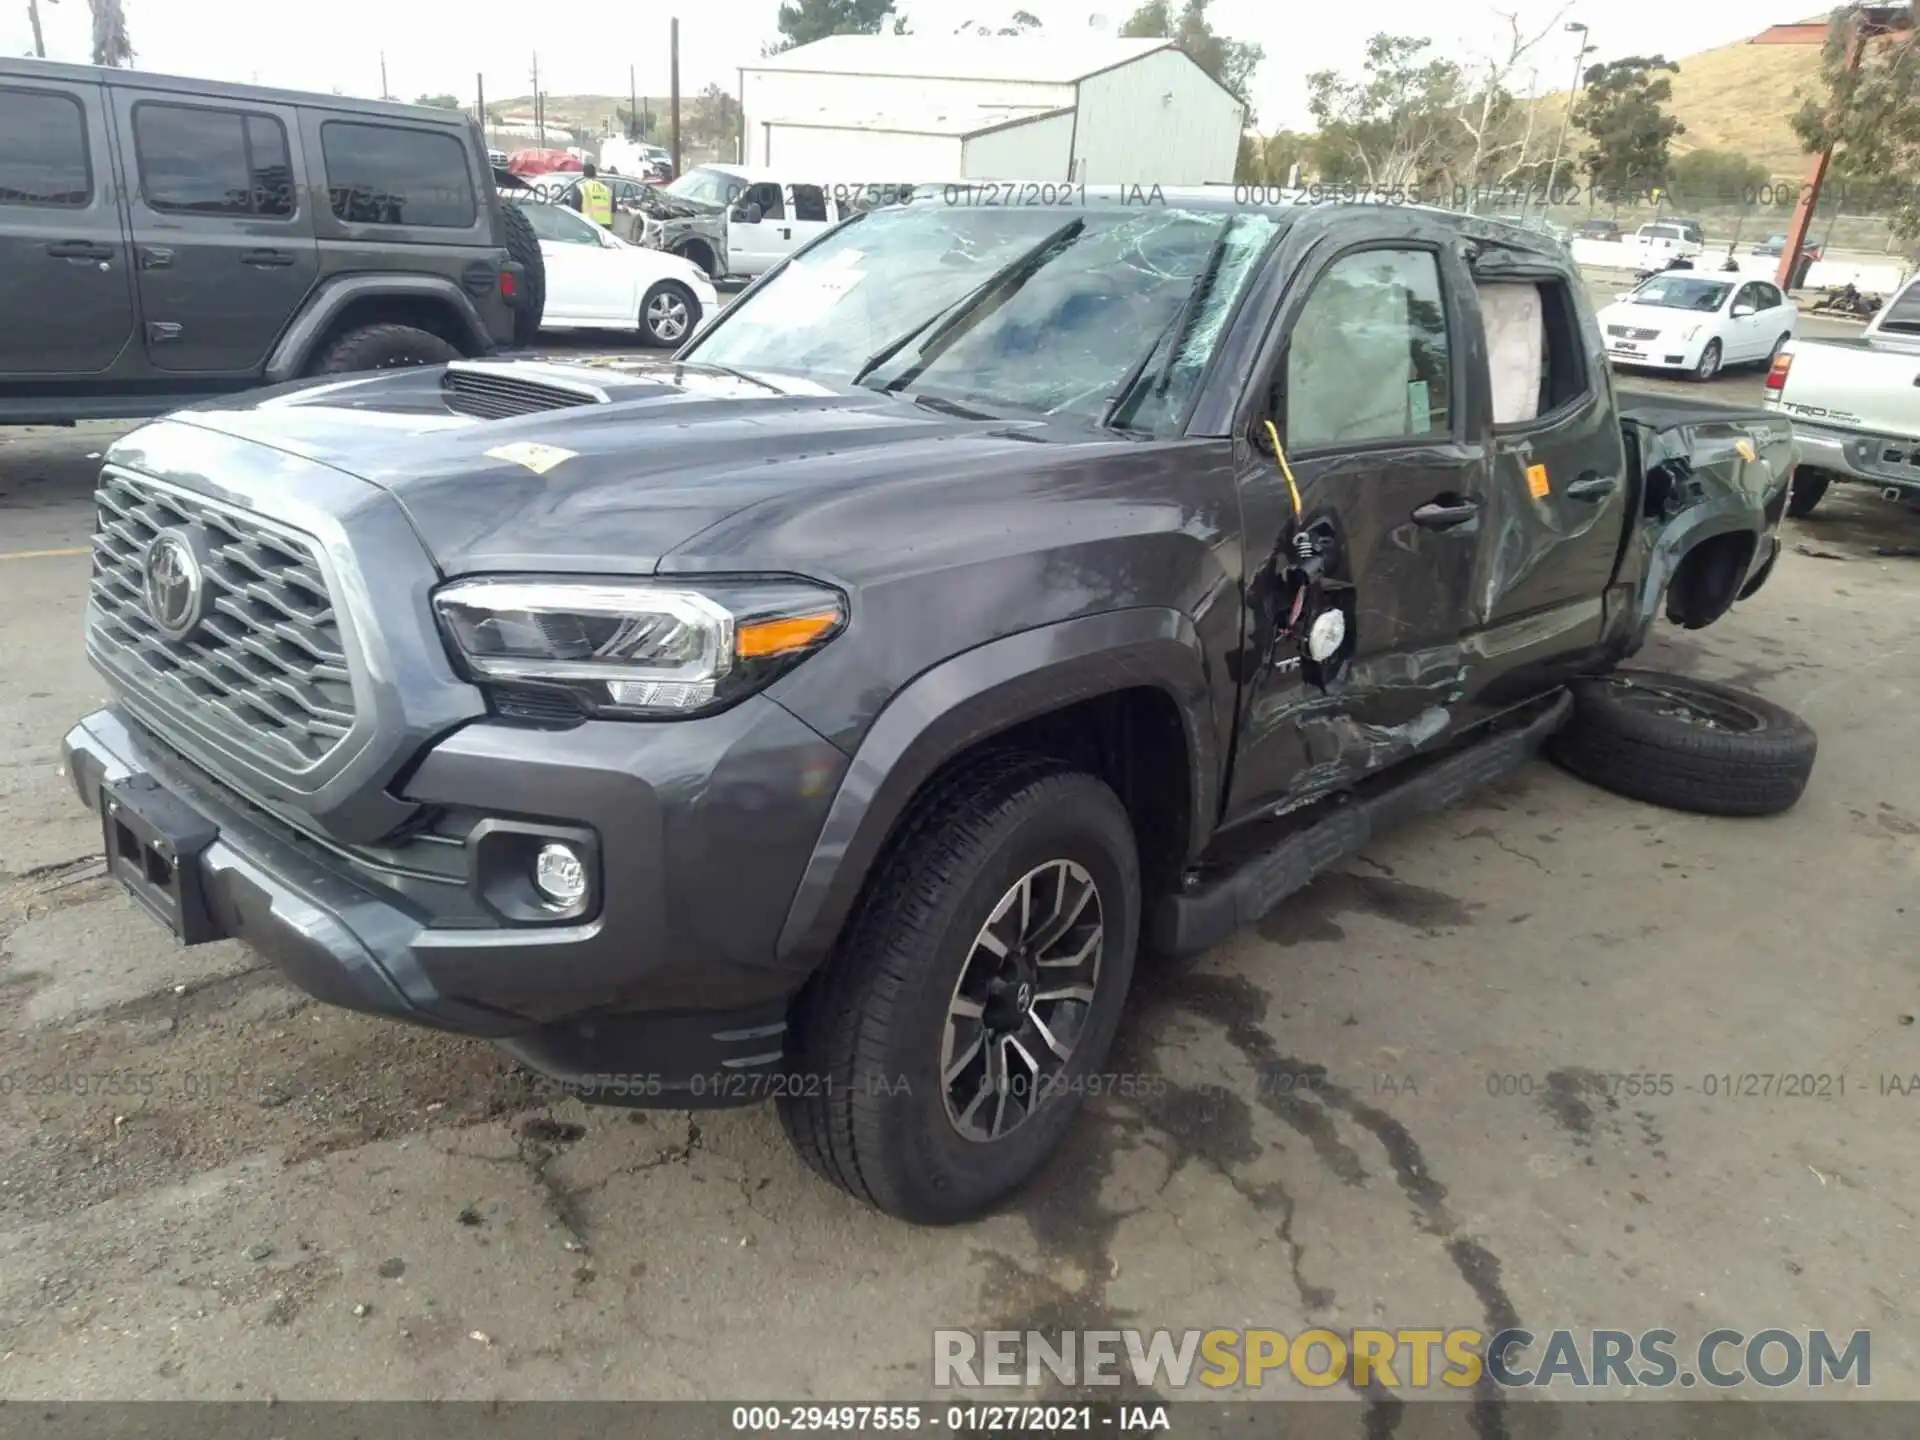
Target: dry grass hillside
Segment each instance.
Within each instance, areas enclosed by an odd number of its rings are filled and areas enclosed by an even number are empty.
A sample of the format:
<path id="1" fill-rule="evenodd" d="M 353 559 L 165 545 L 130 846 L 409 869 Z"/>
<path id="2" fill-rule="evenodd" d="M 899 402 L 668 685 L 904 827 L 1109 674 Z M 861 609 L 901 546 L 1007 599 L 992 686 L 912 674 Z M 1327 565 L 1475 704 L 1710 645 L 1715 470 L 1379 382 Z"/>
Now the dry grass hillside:
<path id="1" fill-rule="evenodd" d="M 1688 129 L 1674 144 L 1675 155 L 1701 148 L 1738 153 L 1764 165 L 1776 178 L 1800 177 L 1808 161 L 1789 123 L 1804 98 L 1818 93 L 1820 47 L 1738 43 L 1678 59 L 1680 71 L 1673 78 L 1672 112 Z M 1566 105 L 1566 92 L 1562 92 L 1542 102 L 1550 114 L 1559 115 Z"/>

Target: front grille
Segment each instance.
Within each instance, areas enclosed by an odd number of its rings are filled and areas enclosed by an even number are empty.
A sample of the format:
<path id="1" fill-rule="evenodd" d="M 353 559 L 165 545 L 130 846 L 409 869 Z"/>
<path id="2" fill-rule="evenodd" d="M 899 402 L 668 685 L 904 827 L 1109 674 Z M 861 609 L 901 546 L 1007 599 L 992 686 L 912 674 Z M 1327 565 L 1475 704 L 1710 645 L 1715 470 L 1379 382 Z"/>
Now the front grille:
<path id="1" fill-rule="evenodd" d="M 92 638 L 113 666 L 173 706 L 199 713 L 230 744 L 286 768 L 305 769 L 326 757 L 348 734 L 356 718 L 356 704 L 339 623 L 312 542 L 249 516 L 110 470 L 97 490 L 91 595 L 97 613 Z M 147 607 L 144 572 L 148 547 L 161 531 L 172 527 L 203 532 L 209 545 L 203 574 L 212 599 L 210 614 L 183 640 L 172 640 L 155 626 Z"/>
<path id="2" fill-rule="evenodd" d="M 576 388 L 533 378 L 508 370 L 450 364 L 443 374 L 442 387 L 449 409 L 481 419 L 497 419 L 558 409 L 605 403 L 605 394 L 588 387 Z"/>
<path id="3" fill-rule="evenodd" d="M 1607 325 L 1607 334 L 1612 337 L 1637 341 L 1647 341 L 1657 338 L 1660 332 L 1656 329 L 1636 328 L 1617 325 Z"/>

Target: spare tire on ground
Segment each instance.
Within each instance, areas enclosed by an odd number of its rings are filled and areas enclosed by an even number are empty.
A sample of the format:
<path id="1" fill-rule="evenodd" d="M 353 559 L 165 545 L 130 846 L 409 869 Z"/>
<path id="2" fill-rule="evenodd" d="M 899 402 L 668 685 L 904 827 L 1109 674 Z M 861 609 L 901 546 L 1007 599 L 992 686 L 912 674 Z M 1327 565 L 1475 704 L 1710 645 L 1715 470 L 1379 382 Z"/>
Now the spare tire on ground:
<path id="1" fill-rule="evenodd" d="M 1764 816 L 1785 811 L 1798 801 L 1812 772 L 1817 738 L 1805 721 L 1779 705 L 1729 686 L 1685 676 L 1624 669 L 1602 678 L 1574 682 L 1574 714 L 1548 744 L 1549 757 L 1569 771 L 1615 793 L 1664 807 L 1720 816 Z"/>
<path id="2" fill-rule="evenodd" d="M 511 259 L 523 266 L 521 301 L 514 313 L 514 344 L 524 347 L 533 344 L 538 334 L 544 313 L 545 287 L 544 260 L 537 235 L 528 217 L 513 203 L 503 200 L 500 206 L 503 222 L 504 242 Z"/>

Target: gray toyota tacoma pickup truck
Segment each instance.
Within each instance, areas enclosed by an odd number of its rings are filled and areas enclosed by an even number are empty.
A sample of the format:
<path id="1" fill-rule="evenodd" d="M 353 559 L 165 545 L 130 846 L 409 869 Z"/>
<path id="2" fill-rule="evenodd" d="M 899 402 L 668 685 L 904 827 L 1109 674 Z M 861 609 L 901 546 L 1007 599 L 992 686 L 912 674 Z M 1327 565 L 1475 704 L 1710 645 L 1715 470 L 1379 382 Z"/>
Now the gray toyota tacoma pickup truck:
<path id="1" fill-rule="evenodd" d="M 1247 208 L 1218 193 L 1058 191 L 1060 204 L 1000 204 L 952 192 L 862 214 L 782 263 L 672 360 L 478 361 L 277 388 L 172 414 L 117 442 L 101 476 L 87 647 L 114 698 L 65 737 L 74 785 L 101 817 L 111 872 L 187 944 L 239 936 L 322 1001 L 489 1039 L 586 1101 L 686 1108 L 776 1099 L 788 1133 L 817 1172 L 884 1211 L 926 1223 L 979 1215 L 1035 1173 L 1104 1071 L 1138 951 L 1191 952 L 1257 917 L 1399 816 L 1445 804 L 1553 742 L 1596 777 L 1646 778 L 1675 755 L 1703 810 L 1781 809 L 1791 756 L 1724 751 L 1775 732 L 1698 704 L 1700 745 L 1636 750 L 1616 711 L 1667 718 L 1688 699 L 1619 672 L 1658 615 L 1701 627 L 1766 580 L 1791 476 L 1787 424 L 1760 412 L 1619 410 L 1589 302 L 1561 247 L 1533 233 L 1436 211 L 1368 205 Z"/>

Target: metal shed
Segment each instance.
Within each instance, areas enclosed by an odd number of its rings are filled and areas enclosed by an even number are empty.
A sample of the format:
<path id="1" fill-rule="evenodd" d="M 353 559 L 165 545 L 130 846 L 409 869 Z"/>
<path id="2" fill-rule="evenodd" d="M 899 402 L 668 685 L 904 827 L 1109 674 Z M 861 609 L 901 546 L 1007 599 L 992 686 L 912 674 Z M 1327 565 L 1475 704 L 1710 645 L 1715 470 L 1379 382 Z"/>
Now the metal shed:
<path id="1" fill-rule="evenodd" d="M 749 167 L 789 171 L 825 182 L 874 183 L 933 180 L 1027 180 L 1168 186 L 1232 182 L 1245 106 L 1168 40 L 1017 37 L 834 36 L 742 68 L 740 82 Z"/>

